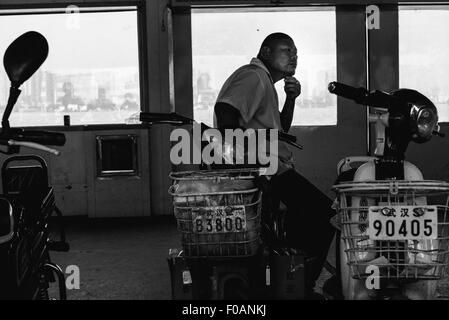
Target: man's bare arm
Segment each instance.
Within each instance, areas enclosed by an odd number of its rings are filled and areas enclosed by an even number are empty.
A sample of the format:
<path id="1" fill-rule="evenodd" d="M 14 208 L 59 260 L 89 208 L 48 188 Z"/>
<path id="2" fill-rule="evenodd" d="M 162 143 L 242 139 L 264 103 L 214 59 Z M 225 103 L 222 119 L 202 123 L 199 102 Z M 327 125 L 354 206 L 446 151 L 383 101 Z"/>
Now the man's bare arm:
<path id="1" fill-rule="evenodd" d="M 291 126 L 295 104 L 296 98 L 300 95 L 301 91 L 301 87 L 300 83 L 296 78 L 292 77 L 287 77 L 283 80 L 285 81 L 284 90 L 286 93 L 286 100 L 282 111 L 280 116 L 282 128 L 284 132 L 288 132 Z"/>
<path id="2" fill-rule="evenodd" d="M 283 131 L 287 133 L 291 127 L 293 116 L 295 104 L 295 99 L 286 99 L 285 103 L 280 116 L 281 120 L 281 123 Z"/>

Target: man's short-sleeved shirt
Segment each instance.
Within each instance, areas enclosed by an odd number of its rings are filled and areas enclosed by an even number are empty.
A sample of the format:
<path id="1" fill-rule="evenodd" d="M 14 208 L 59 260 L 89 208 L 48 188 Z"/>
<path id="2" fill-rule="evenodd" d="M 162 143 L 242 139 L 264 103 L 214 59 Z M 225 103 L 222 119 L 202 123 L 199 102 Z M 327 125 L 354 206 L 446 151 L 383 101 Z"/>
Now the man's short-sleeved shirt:
<path id="1" fill-rule="evenodd" d="M 261 60 L 253 58 L 250 63 L 239 68 L 227 79 L 219 93 L 217 98 L 217 102 L 227 103 L 240 111 L 239 124 L 242 128 L 262 129 L 272 128 L 282 130 L 279 108 L 278 98 L 274 83 L 268 70 Z M 279 141 L 279 148 L 278 152 L 280 160 L 278 174 L 293 167 L 293 160 L 292 153 L 284 142 Z M 216 128 L 216 118 L 214 115 L 214 125 Z"/>

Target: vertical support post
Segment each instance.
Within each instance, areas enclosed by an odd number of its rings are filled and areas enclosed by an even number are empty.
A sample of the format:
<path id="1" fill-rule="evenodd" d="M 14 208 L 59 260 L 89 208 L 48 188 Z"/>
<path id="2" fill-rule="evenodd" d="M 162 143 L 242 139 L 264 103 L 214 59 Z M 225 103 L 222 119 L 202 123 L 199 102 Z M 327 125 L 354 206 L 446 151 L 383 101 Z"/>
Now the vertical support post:
<path id="1" fill-rule="evenodd" d="M 355 87 L 366 87 L 366 77 L 365 28 L 365 6 L 338 6 L 336 10 L 336 24 L 337 40 L 337 81 L 342 82 Z M 337 101 L 338 111 L 338 126 L 352 126 L 350 127 L 360 126 L 353 119 L 362 119 L 365 113 L 364 109 L 354 103 L 344 98 L 338 97 Z M 356 144 L 353 140 L 352 144 Z"/>
<path id="2" fill-rule="evenodd" d="M 173 107 L 170 100 L 170 34 L 168 0 L 162 0 L 158 1 L 145 1 L 146 23 L 146 58 L 148 62 L 144 71 L 147 73 L 148 85 L 145 91 L 148 95 L 147 99 L 148 103 L 145 107 L 143 111 L 168 113 L 172 111 Z M 149 155 L 150 177 L 150 206 L 152 215 L 168 215 L 172 214 L 171 207 L 171 200 L 167 191 L 169 187 L 170 183 L 168 176 L 172 168 L 169 156 L 171 147 L 169 139 L 170 131 L 170 127 L 162 125 L 160 126 L 152 126 L 149 130 Z"/>
<path id="3" fill-rule="evenodd" d="M 369 89 L 374 90 L 391 91 L 399 88 L 399 50 L 398 5 L 390 4 L 388 5 L 379 5 L 379 19 L 378 28 L 367 29 L 368 57 L 368 69 Z M 370 138 L 367 147 L 370 152 L 375 149 L 376 142 L 374 134 L 375 130 L 375 124 L 371 124 L 368 129 L 368 134 Z"/>

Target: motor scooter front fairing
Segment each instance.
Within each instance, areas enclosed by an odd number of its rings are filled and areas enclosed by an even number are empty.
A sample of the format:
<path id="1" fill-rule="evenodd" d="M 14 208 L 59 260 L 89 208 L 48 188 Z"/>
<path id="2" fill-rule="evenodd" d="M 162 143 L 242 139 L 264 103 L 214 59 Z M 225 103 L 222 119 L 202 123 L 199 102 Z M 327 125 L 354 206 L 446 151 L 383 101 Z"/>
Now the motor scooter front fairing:
<path id="1" fill-rule="evenodd" d="M 448 236 L 448 208 L 449 184 L 445 182 L 425 180 L 420 170 L 410 162 L 405 161 L 405 152 L 410 141 L 421 143 L 429 141 L 433 135 L 439 135 L 438 116 L 437 109 L 430 100 L 416 90 L 402 89 L 389 93 L 378 91 L 369 92 L 363 88 L 355 88 L 334 82 L 329 85 L 330 92 L 355 101 L 359 104 L 376 108 L 374 113 L 369 116 L 370 123 L 375 123 L 376 133 L 376 148 L 374 157 L 348 157 L 340 161 L 337 167 L 338 179 L 334 189 L 337 193 L 337 204 L 341 231 L 340 244 L 340 262 L 342 291 L 345 299 L 392 299 L 396 298 L 423 299 L 434 299 L 437 281 L 441 278 L 447 266 Z"/>

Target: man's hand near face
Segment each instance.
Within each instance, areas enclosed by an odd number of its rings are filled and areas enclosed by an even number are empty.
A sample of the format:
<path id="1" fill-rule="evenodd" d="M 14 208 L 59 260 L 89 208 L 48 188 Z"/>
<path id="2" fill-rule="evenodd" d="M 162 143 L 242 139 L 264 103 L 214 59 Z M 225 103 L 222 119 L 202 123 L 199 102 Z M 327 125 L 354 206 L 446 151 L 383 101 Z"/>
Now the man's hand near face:
<path id="1" fill-rule="evenodd" d="M 290 76 L 288 76 L 284 78 L 284 90 L 286 94 L 286 99 L 289 100 L 295 100 L 301 93 L 301 85 L 299 81 L 294 77 Z"/>

